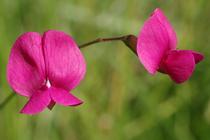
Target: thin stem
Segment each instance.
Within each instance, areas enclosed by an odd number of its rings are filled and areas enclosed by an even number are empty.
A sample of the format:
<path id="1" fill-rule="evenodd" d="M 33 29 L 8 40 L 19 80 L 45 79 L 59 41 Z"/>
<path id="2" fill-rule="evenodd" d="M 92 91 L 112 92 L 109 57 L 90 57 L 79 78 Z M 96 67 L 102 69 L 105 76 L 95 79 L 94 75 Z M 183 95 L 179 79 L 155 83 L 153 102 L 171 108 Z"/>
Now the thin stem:
<path id="1" fill-rule="evenodd" d="M 83 48 L 96 43 L 106 42 L 115 41 L 122 41 L 125 37 L 126 36 L 122 36 L 120 37 L 106 38 L 99 38 L 84 44 L 80 45 L 79 44 L 79 48 Z"/>
<path id="2" fill-rule="evenodd" d="M 6 98 L 0 105 L 0 110 L 4 108 L 5 105 L 6 107 L 6 104 L 10 102 L 13 97 L 15 97 L 15 93 L 13 92 L 7 97 Z"/>
<path id="3" fill-rule="evenodd" d="M 133 35 L 127 35 L 123 36 L 110 38 L 99 38 L 84 44 L 80 45 L 79 46 L 80 49 L 94 44 L 104 42 L 119 41 L 125 42 L 123 43 L 129 48 L 136 54 L 137 54 L 136 51 L 137 37 Z M 15 97 L 15 93 L 13 91 L 0 105 L 0 110 L 4 108 L 4 106 L 8 105 L 6 104 L 10 102 L 13 97 Z"/>
<path id="4" fill-rule="evenodd" d="M 127 35 L 123 36 L 110 38 L 99 38 L 84 44 L 80 45 L 79 44 L 79 48 L 83 48 L 97 43 L 107 42 L 116 41 L 120 41 L 124 42 L 127 47 L 129 47 L 136 55 L 136 47 L 137 37 L 133 35 Z"/>

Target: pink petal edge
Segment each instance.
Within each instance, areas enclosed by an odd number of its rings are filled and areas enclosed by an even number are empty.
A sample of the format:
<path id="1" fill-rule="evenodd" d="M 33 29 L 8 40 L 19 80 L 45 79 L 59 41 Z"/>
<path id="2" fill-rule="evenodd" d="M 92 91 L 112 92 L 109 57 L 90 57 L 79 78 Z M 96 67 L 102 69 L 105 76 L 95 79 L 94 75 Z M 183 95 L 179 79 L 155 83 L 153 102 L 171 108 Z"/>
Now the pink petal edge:
<path id="1" fill-rule="evenodd" d="M 50 93 L 52 100 L 61 105 L 66 106 L 77 106 L 83 103 L 83 102 L 72 94 L 67 91 L 66 90 L 53 87 L 50 88 Z"/>
<path id="2" fill-rule="evenodd" d="M 43 36 L 43 43 L 45 59 L 48 78 L 53 86 L 66 89 L 67 91 L 71 90 L 77 86 L 84 77 L 86 70 L 86 64 L 83 56 L 80 50 L 72 38 L 68 35 L 63 32 L 54 30 L 50 30 L 46 32 L 45 32 Z"/>
<path id="3" fill-rule="evenodd" d="M 41 86 L 44 81 L 45 69 L 43 56 L 41 44 L 41 36 L 39 33 L 33 32 L 27 32 L 29 33 L 25 33 L 19 37 L 18 38 L 14 44 L 11 50 L 10 56 L 9 57 L 9 61 L 7 67 L 7 79 L 10 85 L 15 92 L 20 95 L 29 97 L 30 95 L 31 97 L 31 93 L 35 91 Z"/>
<path id="4" fill-rule="evenodd" d="M 49 105 L 51 100 L 48 88 L 47 90 L 42 91 L 38 91 L 31 96 L 29 100 L 20 112 L 21 113 L 30 115 L 34 115 L 41 112 L 42 111 Z"/>
<path id="5" fill-rule="evenodd" d="M 204 55 L 200 53 L 195 51 L 191 51 L 194 57 L 195 61 L 196 65 L 197 64 L 203 60 L 204 59 Z"/>
<path id="6" fill-rule="evenodd" d="M 176 43 L 177 42 L 176 35 L 173 29 L 170 25 L 166 18 L 160 10 L 161 9 L 156 9 L 151 16 L 144 24 L 140 32 L 138 37 L 137 48 L 137 53 L 140 60 L 146 69 L 150 74 L 155 74 L 159 67 L 163 58 L 167 52 L 173 49 L 175 49 Z"/>
<path id="7" fill-rule="evenodd" d="M 177 38 L 176 33 L 173 28 L 171 24 L 160 8 L 156 8 L 153 14 L 156 14 L 159 19 L 159 21 L 163 24 L 166 29 L 168 33 L 169 39 L 169 45 L 172 50 L 176 49 L 177 43 Z"/>
<path id="8" fill-rule="evenodd" d="M 184 82 L 190 78 L 195 68 L 195 62 L 193 54 L 189 51 L 181 50 L 174 50 L 170 52 L 169 53 L 167 57 L 162 63 L 162 68 L 165 72 L 165 73 L 169 74 L 169 75 L 176 83 L 180 83 Z"/>

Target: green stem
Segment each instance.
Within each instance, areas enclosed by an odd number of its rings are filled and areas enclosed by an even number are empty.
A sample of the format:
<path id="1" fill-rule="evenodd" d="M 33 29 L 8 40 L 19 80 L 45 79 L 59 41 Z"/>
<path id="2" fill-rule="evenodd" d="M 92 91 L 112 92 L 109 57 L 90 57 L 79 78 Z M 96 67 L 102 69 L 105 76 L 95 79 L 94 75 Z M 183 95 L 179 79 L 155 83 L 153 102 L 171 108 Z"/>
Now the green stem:
<path id="1" fill-rule="evenodd" d="M 5 100 L 0 104 L 0 110 L 4 108 L 5 105 L 6 107 L 6 104 L 10 102 L 13 97 L 15 97 L 15 93 L 13 92 L 8 96 L 7 96 Z"/>

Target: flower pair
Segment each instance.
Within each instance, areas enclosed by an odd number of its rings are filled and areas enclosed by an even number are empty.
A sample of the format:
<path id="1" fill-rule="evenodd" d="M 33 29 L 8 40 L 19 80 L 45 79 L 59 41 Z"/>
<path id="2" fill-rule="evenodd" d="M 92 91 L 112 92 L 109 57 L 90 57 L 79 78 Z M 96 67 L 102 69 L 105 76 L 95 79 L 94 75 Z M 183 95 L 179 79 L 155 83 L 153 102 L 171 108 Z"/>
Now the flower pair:
<path id="1" fill-rule="evenodd" d="M 60 31 L 50 30 L 41 35 L 39 33 L 29 32 L 22 35 L 17 39 L 11 51 L 7 68 L 7 79 L 12 88 L 16 93 L 29 98 L 29 100 L 20 113 L 31 114 L 35 114 L 40 112 L 47 107 L 51 109 L 56 103 L 66 106 L 75 106 L 80 104 L 83 102 L 69 92 L 77 86 L 83 78 L 85 74 L 86 68 L 85 60 L 79 48 L 71 37 L 63 32 Z M 167 19 L 159 9 L 156 9 L 149 19 L 145 23 L 138 37 L 136 48 L 139 59 L 149 73 L 154 74 L 158 71 L 169 75 L 176 83 L 180 83 L 186 81 L 192 74 L 195 68 L 195 64 L 201 61 L 204 57 L 199 53 L 188 50 L 176 50 L 177 41 L 175 32 L 174 31 Z"/>

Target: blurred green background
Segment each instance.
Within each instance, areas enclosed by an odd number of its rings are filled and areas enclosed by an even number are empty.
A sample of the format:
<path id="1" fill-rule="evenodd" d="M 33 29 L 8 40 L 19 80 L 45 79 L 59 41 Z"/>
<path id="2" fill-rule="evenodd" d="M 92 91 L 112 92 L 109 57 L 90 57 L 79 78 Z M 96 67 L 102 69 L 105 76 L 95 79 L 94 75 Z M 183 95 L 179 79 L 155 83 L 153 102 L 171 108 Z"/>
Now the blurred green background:
<path id="1" fill-rule="evenodd" d="M 87 1 L 72 0 L 0 0 L 0 103 L 10 94 L 11 90 L 6 80 L 6 67 L 10 50 L 17 37 L 24 32 L 35 31 L 42 33 L 49 29 L 53 29 L 62 30 L 72 35 L 78 44 L 81 44 L 99 37 L 109 37 L 129 34 L 133 34 L 137 35 L 143 23 L 156 7 L 160 7 L 171 22 L 175 29 L 178 36 L 180 49 L 193 49 L 204 53 L 206 59 L 202 63 L 198 64 L 194 73 L 190 80 L 180 85 L 175 84 L 170 80 L 168 76 L 158 73 L 156 76 L 152 76 L 147 73 L 134 54 L 120 42 L 116 42 L 96 44 L 87 48 L 82 49 L 87 62 L 87 73 L 85 78 L 77 88 L 72 92 L 86 102 L 82 105 L 74 108 L 70 107 L 55 106 L 52 111 L 46 110 L 38 115 L 34 116 L 23 115 L 18 113 L 28 99 L 16 95 L 7 106 L 0 110 L 0 139 L 3 140 L 210 140 L 210 57 L 210 0 L 204 0 L 103 0 L 85 0 Z"/>

